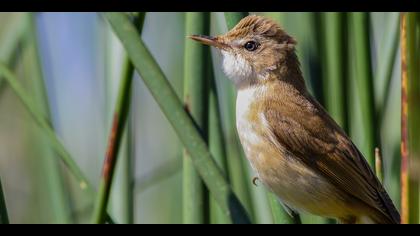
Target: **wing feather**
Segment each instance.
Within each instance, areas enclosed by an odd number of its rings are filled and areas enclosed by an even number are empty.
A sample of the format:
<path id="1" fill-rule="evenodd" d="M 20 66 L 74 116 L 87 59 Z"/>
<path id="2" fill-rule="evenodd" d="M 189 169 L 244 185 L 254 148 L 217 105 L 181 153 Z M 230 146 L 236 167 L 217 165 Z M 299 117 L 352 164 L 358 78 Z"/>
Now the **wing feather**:
<path id="1" fill-rule="evenodd" d="M 270 100 L 268 105 L 264 106 L 264 116 L 270 129 L 270 133 L 277 142 L 301 160 L 302 162 L 326 176 L 333 184 L 345 192 L 361 201 L 371 208 L 375 209 L 388 219 L 389 222 L 399 223 L 400 217 L 391 200 L 388 195 L 360 152 L 343 131 L 318 103 L 312 97 L 306 105 L 307 109 L 294 109 L 288 106 L 297 105 L 289 102 L 279 102 L 275 100 Z M 291 111 L 295 113 L 292 116 Z"/>

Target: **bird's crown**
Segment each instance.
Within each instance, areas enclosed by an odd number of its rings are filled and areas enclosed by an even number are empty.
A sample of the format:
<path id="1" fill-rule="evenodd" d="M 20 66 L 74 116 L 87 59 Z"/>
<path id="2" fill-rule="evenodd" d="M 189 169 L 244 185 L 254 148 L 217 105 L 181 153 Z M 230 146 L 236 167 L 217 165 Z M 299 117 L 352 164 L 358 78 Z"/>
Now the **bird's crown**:
<path id="1" fill-rule="evenodd" d="M 224 36 L 227 38 L 241 38 L 245 37 L 249 35 L 257 35 L 274 39 L 279 43 L 283 43 L 285 42 L 291 44 L 296 44 L 296 41 L 290 36 L 273 20 L 269 18 L 255 15 L 251 15 L 244 18 L 233 28 Z"/>

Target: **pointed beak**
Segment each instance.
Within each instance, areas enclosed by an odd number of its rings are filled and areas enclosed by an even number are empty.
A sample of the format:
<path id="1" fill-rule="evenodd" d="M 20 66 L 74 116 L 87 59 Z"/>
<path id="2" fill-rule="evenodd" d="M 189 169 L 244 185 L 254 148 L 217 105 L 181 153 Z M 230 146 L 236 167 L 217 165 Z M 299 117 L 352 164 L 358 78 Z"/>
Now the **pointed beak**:
<path id="1" fill-rule="evenodd" d="M 197 41 L 206 45 L 212 46 L 220 49 L 224 49 L 228 47 L 228 45 L 222 42 L 216 37 L 201 35 L 192 35 L 188 37 L 196 41 Z"/>

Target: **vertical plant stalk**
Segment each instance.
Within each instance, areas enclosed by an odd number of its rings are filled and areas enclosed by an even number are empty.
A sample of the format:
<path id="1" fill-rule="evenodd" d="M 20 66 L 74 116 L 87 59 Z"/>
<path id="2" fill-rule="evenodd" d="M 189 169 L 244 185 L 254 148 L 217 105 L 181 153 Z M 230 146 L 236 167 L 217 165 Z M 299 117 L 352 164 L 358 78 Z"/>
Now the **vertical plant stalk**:
<path id="1" fill-rule="evenodd" d="M 4 194 L 1 182 L 1 179 L 0 181 L 0 224 L 9 224 L 9 220 L 8 215 L 7 208 L 6 206 Z"/>
<path id="2" fill-rule="evenodd" d="M 125 49 L 138 72 L 168 120 L 170 122 L 181 141 L 189 153 L 195 167 L 213 196 L 225 213 L 232 219 L 233 223 L 250 223 L 249 219 L 245 210 L 232 190 L 214 159 L 209 151 L 205 142 L 200 133 L 195 126 L 191 118 L 185 110 L 182 103 L 175 92 L 172 88 L 159 66 L 141 40 L 137 31 L 124 13 L 105 13 L 106 18 L 110 23 L 114 31 L 122 42 Z"/>
<path id="3" fill-rule="evenodd" d="M 85 191 L 89 196 L 93 198 L 95 196 L 95 192 L 92 186 L 88 180 L 74 160 L 59 139 L 56 134 L 51 127 L 47 119 L 45 118 L 43 113 L 38 110 L 37 106 L 31 98 L 26 92 L 22 86 L 19 82 L 17 78 L 13 73 L 4 63 L 0 62 L 0 76 L 4 76 L 5 80 L 9 85 L 13 91 L 23 104 L 30 114 L 34 120 L 39 126 L 41 130 L 45 133 L 48 139 L 55 150 L 66 166 L 74 176 L 78 182 L 81 189 Z M 113 220 L 107 214 L 107 221 L 113 224 Z"/>
<path id="4" fill-rule="evenodd" d="M 378 64 L 375 76 L 375 81 L 384 81 L 384 86 L 377 89 L 375 95 L 376 104 L 377 112 L 379 119 L 382 124 L 383 117 L 383 113 L 386 108 L 390 96 L 386 96 L 389 93 L 392 75 L 398 49 L 399 35 L 400 29 L 399 22 L 400 24 L 399 15 L 398 11 L 397 12 L 389 13 L 390 15 L 389 23 L 386 28 L 386 32 L 383 38 L 383 42 L 380 46 L 380 53 L 382 53 L 378 55 Z"/>
<path id="5" fill-rule="evenodd" d="M 92 218 L 92 223 L 101 224 L 105 222 L 106 216 L 106 211 L 109 199 L 110 192 L 119 150 L 127 120 L 130 108 L 132 84 L 134 69 L 133 65 L 127 57 L 124 62 L 124 66 L 123 73 L 115 106 L 111 130 L 108 140 L 108 145 L 102 170 L 102 175 Z M 139 17 L 134 21 L 140 37 L 144 20 L 144 13 L 141 13 Z"/>
<path id="6" fill-rule="evenodd" d="M 406 25 L 407 17 L 406 13 L 401 13 L 401 75 L 401 116 L 401 223 L 406 224 L 409 222 L 409 203 L 408 199 L 409 194 L 408 175 L 408 161 L 409 156 L 408 143 L 408 100 L 407 96 L 408 84 L 407 61 L 407 29 Z"/>
<path id="7" fill-rule="evenodd" d="M 324 91 L 326 94 L 324 100 L 328 111 L 334 119 L 343 129 L 347 130 L 346 103 L 346 92 L 345 88 L 346 80 L 344 56 L 345 51 L 346 51 L 344 43 L 344 35 L 345 25 L 343 13 L 335 12 L 330 12 L 328 13 L 324 13 L 324 43 L 323 47 L 324 49 L 326 78 Z"/>
<path id="8" fill-rule="evenodd" d="M 122 165 L 123 174 L 123 181 L 121 193 L 122 197 L 122 207 L 123 217 L 122 222 L 125 224 L 134 224 L 135 206 L 135 194 L 134 190 L 135 174 L 135 156 L 133 148 L 135 141 L 133 141 L 133 130 L 134 128 L 133 121 L 134 116 L 133 113 L 129 113 L 128 121 L 127 126 L 123 135 L 126 139 L 124 143 L 125 143 L 127 152 L 126 151 L 126 155 L 122 156 L 120 160 L 120 164 Z"/>
<path id="9" fill-rule="evenodd" d="M 38 148 L 40 148 L 41 154 L 39 162 L 43 170 L 41 171 L 45 178 L 45 184 L 53 215 L 53 222 L 58 223 L 72 223 L 69 200 L 67 197 L 68 195 L 64 187 L 64 182 L 59 163 L 57 161 L 54 157 L 55 153 L 49 147 L 44 144 L 49 142 L 46 137 L 42 135 L 37 141 Z M 27 36 L 25 43 L 28 51 L 28 57 L 29 71 L 31 71 L 32 79 L 28 81 L 30 87 L 32 91 L 33 99 L 51 127 L 52 127 L 51 117 L 43 73 L 39 54 L 35 13 L 28 13 L 26 16 L 28 21 Z"/>
<path id="10" fill-rule="evenodd" d="M 196 125 L 201 131 L 203 137 L 207 140 L 206 127 L 207 118 L 206 101 L 208 90 L 205 82 L 207 58 L 206 48 L 199 44 L 191 40 L 185 40 L 184 65 L 184 106 L 194 120 Z M 188 152 L 184 149 L 183 166 L 183 222 L 187 224 L 197 224 L 204 223 L 205 219 L 205 208 L 207 207 L 204 200 L 204 187 L 199 175 L 195 169 Z M 209 13 L 191 12 L 193 13 L 186 13 L 186 35 L 199 34 L 204 35 L 208 35 Z"/>
<path id="11" fill-rule="evenodd" d="M 209 66 L 207 68 L 208 72 L 209 90 L 209 108 L 208 121 L 209 149 L 219 167 L 220 167 L 225 177 L 228 179 L 228 170 L 227 165 L 225 144 L 222 126 L 221 116 L 219 108 L 219 103 L 217 90 L 213 70 L 213 66 L 211 62 L 210 48 L 205 47 L 208 53 L 208 62 Z M 222 210 L 219 206 L 214 198 L 210 196 L 210 223 L 219 223 L 224 224 L 231 223 L 231 220 L 224 214 Z"/>
<path id="12" fill-rule="evenodd" d="M 354 49 L 356 72 L 356 80 L 357 88 L 359 92 L 361 113 L 363 118 L 363 122 L 362 124 L 365 136 L 365 144 L 361 148 L 368 162 L 373 169 L 374 165 L 374 154 L 372 151 L 377 146 L 379 146 L 378 137 L 378 131 L 376 127 L 377 121 L 376 123 L 373 83 L 373 78 L 371 60 L 369 25 L 370 27 L 369 13 L 356 12 L 350 14 L 352 22 L 351 23 L 353 30 L 352 34 L 354 43 Z"/>
<path id="13" fill-rule="evenodd" d="M 247 16 L 248 16 L 249 13 L 247 12 L 225 12 L 224 14 L 228 30 L 230 30 L 243 18 Z"/>

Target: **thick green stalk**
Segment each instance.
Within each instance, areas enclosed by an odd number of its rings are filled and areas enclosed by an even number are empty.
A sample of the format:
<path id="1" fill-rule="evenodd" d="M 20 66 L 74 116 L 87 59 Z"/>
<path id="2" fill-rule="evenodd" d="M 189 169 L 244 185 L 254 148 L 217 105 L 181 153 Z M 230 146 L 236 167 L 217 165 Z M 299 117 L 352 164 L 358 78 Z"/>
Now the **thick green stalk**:
<path id="1" fill-rule="evenodd" d="M 134 67 L 128 58 L 125 58 L 123 72 L 113 116 L 113 120 L 108 141 L 108 145 L 103 167 L 102 171 L 102 175 L 96 202 L 91 222 L 99 224 L 104 223 L 106 218 L 106 209 L 108 205 L 109 197 L 116 164 L 119 151 L 130 108 L 132 84 L 134 71 Z M 141 13 L 137 20 L 134 23 L 138 29 L 140 35 L 141 33 L 144 20 L 144 13 Z"/>
<path id="2" fill-rule="evenodd" d="M 136 29 L 125 14 L 121 13 L 105 13 L 106 17 L 111 24 L 116 34 L 120 39 L 133 64 L 165 115 L 175 130 L 178 136 L 190 155 L 195 167 L 213 196 L 217 201 L 225 214 L 232 218 L 233 223 L 250 223 L 249 219 L 243 207 L 235 195 L 209 151 L 205 142 L 200 133 L 194 125 L 194 122 L 185 110 L 182 103 L 169 83 L 159 66 L 141 40 Z"/>
<path id="3" fill-rule="evenodd" d="M 319 58 L 322 58 L 322 40 L 320 40 L 320 36 L 322 36 L 319 21 L 321 13 L 305 12 L 283 12 L 281 13 L 265 13 L 265 15 L 269 16 L 279 23 L 282 28 L 286 30 L 286 32 L 295 38 L 298 42 L 296 49 L 296 52 L 301 63 L 302 71 L 308 90 L 322 105 L 323 103 L 323 87 L 320 73 L 321 65 Z"/>
<path id="4" fill-rule="evenodd" d="M 385 111 L 387 108 L 390 100 L 391 84 L 392 75 L 394 70 L 394 65 L 396 61 L 397 53 L 399 46 L 399 38 L 400 32 L 399 25 L 400 21 L 398 12 L 388 13 L 387 23 L 385 26 L 385 32 L 384 32 L 379 45 L 380 50 L 377 50 L 377 65 L 374 77 L 375 100 L 376 112 L 378 119 L 378 123 L 377 125 L 378 129 L 382 129 L 386 118 Z M 375 163 L 375 171 L 382 174 L 378 178 L 383 181 L 385 179 L 384 170 L 382 159 Z M 391 174 L 395 172 L 392 171 L 386 175 L 388 176 L 392 175 L 396 177 L 401 173 Z M 380 141 L 381 143 L 385 141 L 383 137 Z"/>
<path id="5" fill-rule="evenodd" d="M 48 140 L 43 134 L 35 141 L 36 145 L 40 152 L 40 156 L 39 167 L 44 178 L 46 190 L 47 201 L 50 206 L 53 214 L 52 223 L 71 223 L 69 199 L 64 187 L 64 182 L 58 161 L 53 157 L 56 155 L 50 147 L 48 147 Z M 27 70 L 30 74 L 31 80 L 28 80 L 32 95 L 32 99 L 44 116 L 51 127 L 51 118 L 47 94 L 44 81 L 38 46 L 35 17 L 32 13 L 28 13 L 27 16 L 28 24 L 26 42 L 26 49 L 28 53 L 27 61 L 24 62 L 28 64 Z"/>
<path id="6" fill-rule="evenodd" d="M 1 182 L 1 179 L 0 181 L 0 224 L 9 224 L 9 220 L 7 211 L 7 207 L 6 206 L 4 194 Z"/>
<path id="7" fill-rule="evenodd" d="M 381 84 L 384 86 L 377 86 L 375 95 L 376 107 L 378 111 L 378 117 L 383 120 L 382 114 L 385 109 L 388 102 L 389 96 L 386 95 L 389 93 L 392 75 L 398 49 L 399 41 L 399 13 L 393 12 L 389 14 L 388 24 L 386 28 L 385 26 L 386 31 L 381 44 L 380 45 L 380 50 L 378 50 L 378 63 L 375 75 L 375 81 L 383 81 Z"/>
<path id="8" fill-rule="evenodd" d="M 345 130 L 347 126 L 346 121 L 347 121 L 346 112 L 346 92 L 345 88 L 346 82 L 345 63 L 344 59 L 346 50 L 345 51 L 344 32 L 345 28 L 344 15 L 343 13 L 333 12 L 324 13 L 324 30 L 323 34 L 324 36 L 323 45 L 325 60 L 324 66 L 325 70 L 324 95 L 324 102 L 329 113 L 338 124 Z"/>
<path id="9" fill-rule="evenodd" d="M 79 167 L 73 159 L 53 130 L 50 125 L 50 124 L 41 111 L 39 111 L 37 105 L 27 93 L 11 70 L 7 68 L 7 67 L 4 63 L 0 62 L 0 76 L 3 76 L 13 91 L 21 101 L 40 128 L 46 135 L 52 146 L 59 155 L 64 163 L 74 176 L 79 183 L 80 188 L 86 191 L 89 196 L 93 198 L 95 194 L 95 192 L 92 186 Z M 107 220 L 109 221 L 113 221 L 108 215 Z"/>
<path id="10" fill-rule="evenodd" d="M 363 128 L 365 140 L 360 149 L 366 158 L 372 168 L 374 168 L 374 148 L 379 145 L 377 132 L 375 111 L 373 83 L 373 78 L 371 60 L 369 25 L 370 27 L 369 14 L 367 13 L 358 12 L 356 13 L 351 13 L 350 15 L 352 30 L 352 39 L 354 43 L 354 61 L 356 69 L 356 73 L 354 77 L 356 80 L 356 84 L 359 96 L 361 113 L 363 122 L 360 124 Z"/>
<path id="11" fill-rule="evenodd" d="M 208 72 L 208 79 L 210 84 L 209 93 L 209 116 L 208 121 L 209 149 L 214 158 L 218 165 L 224 173 L 225 177 L 229 177 L 227 166 L 226 153 L 224 137 L 222 127 L 221 115 L 219 109 L 219 102 L 217 93 L 216 82 L 213 73 L 213 66 L 210 59 L 209 61 Z M 220 223 L 225 224 L 231 222 L 229 218 L 225 215 L 217 203 L 214 198 L 210 197 L 210 217 L 211 223 Z M 205 49 L 210 50 L 209 47 Z M 210 51 L 209 53 L 209 60 L 210 58 Z"/>
<path id="12" fill-rule="evenodd" d="M 224 14 L 227 26 L 227 27 L 230 31 L 240 20 L 248 15 L 248 12 L 225 12 Z"/>
<path id="13" fill-rule="evenodd" d="M 201 131 L 203 137 L 207 138 L 205 130 L 207 120 L 206 101 L 208 90 L 205 78 L 206 74 L 207 54 L 206 48 L 199 44 L 191 40 L 185 40 L 184 63 L 184 106 L 194 120 L 196 125 Z M 195 169 L 188 152 L 184 149 L 183 168 L 183 222 L 189 224 L 197 224 L 204 223 L 205 217 L 205 208 L 203 184 L 198 173 Z M 192 12 L 194 13 L 186 13 L 186 35 L 198 34 L 205 35 L 209 33 L 208 27 L 209 19 L 209 13 Z"/>

